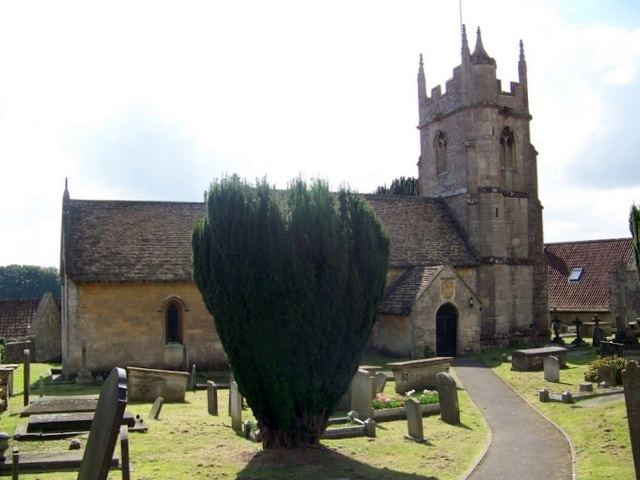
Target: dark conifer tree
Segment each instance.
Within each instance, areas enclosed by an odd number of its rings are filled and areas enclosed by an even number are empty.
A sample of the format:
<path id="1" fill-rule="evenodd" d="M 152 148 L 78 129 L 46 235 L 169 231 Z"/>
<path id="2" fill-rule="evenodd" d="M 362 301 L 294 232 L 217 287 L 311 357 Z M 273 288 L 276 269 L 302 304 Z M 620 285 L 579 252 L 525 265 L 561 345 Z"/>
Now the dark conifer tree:
<path id="1" fill-rule="evenodd" d="M 262 434 L 264 448 L 293 447 L 317 444 L 326 427 L 329 416 L 335 409 L 356 370 L 370 333 L 383 292 L 388 260 L 389 241 L 374 215 L 359 195 L 343 190 L 336 194 L 330 193 L 325 182 L 318 181 L 309 186 L 302 180 L 293 181 L 287 192 L 277 192 L 264 181 L 252 186 L 234 176 L 213 183 L 206 195 L 206 216 L 192 234 L 194 278 L 211 313 L 236 380 L 256 418 Z"/>
<path id="2" fill-rule="evenodd" d="M 637 269 L 638 277 L 640 281 L 640 209 L 636 205 L 632 205 L 630 215 L 629 221 L 629 225 L 632 236 L 632 241 L 633 251 Z"/>
<path id="3" fill-rule="evenodd" d="M 415 196 L 419 195 L 418 179 L 414 177 L 405 177 L 403 176 L 398 178 L 393 179 L 389 188 L 385 185 L 377 187 L 374 193 L 380 195 L 402 195 Z"/>

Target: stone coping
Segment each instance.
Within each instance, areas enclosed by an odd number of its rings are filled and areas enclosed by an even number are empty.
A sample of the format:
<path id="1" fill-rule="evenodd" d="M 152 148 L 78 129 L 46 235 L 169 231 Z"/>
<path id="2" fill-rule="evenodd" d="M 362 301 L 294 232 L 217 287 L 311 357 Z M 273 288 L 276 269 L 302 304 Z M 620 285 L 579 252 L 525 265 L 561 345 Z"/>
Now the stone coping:
<path id="1" fill-rule="evenodd" d="M 556 346 L 550 346 L 548 347 L 542 347 L 527 349 L 523 349 L 517 350 L 511 353 L 522 353 L 532 355 L 550 353 L 564 353 L 569 352 L 567 348 Z"/>
<path id="2" fill-rule="evenodd" d="M 407 361 L 399 362 L 388 363 L 387 365 L 393 370 L 412 368 L 421 368 L 427 365 L 443 363 L 450 363 L 453 361 L 453 357 L 431 357 L 433 358 L 428 358 L 412 360 Z"/>
<path id="3" fill-rule="evenodd" d="M 126 367 L 127 371 L 139 372 L 144 373 L 155 373 L 165 375 L 174 375 L 178 376 L 189 377 L 190 373 L 186 372 L 169 370 L 153 369 L 138 367 L 131 367 Z"/>
<path id="4" fill-rule="evenodd" d="M 623 387 L 609 387 L 607 388 L 598 388 L 598 390 L 591 392 L 571 392 L 573 402 L 604 396 L 608 396 L 625 392 Z M 562 393 L 549 393 L 549 402 L 562 402 Z"/>

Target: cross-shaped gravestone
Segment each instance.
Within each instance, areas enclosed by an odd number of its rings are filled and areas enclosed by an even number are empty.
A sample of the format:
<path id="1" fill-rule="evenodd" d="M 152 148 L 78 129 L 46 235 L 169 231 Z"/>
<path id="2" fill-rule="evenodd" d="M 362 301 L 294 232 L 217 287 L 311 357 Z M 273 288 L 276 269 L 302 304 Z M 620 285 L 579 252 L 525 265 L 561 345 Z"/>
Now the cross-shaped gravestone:
<path id="1" fill-rule="evenodd" d="M 103 385 L 83 457 L 78 480 L 106 480 L 108 475 L 125 408 L 127 403 L 127 383 L 125 370 L 120 368 L 114 368 Z"/>
<path id="2" fill-rule="evenodd" d="M 560 336 L 560 326 L 561 322 L 559 318 L 556 313 L 551 323 L 554 335 L 552 342 L 558 344 L 564 344 L 564 342 Z"/>
<path id="3" fill-rule="evenodd" d="M 605 337 L 603 328 L 599 328 L 600 320 L 597 314 L 594 314 L 593 318 L 594 326 L 592 337 L 592 347 L 596 347 L 600 346 L 601 342 Z"/>
<path id="4" fill-rule="evenodd" d="M 576 337 L 572 344 L 576 346 L 580 346 L 584 344 L 584 339 L 583 341 L 581 327 L 583 323 L 577 316 L 573 323 L 576 327 Z"/>

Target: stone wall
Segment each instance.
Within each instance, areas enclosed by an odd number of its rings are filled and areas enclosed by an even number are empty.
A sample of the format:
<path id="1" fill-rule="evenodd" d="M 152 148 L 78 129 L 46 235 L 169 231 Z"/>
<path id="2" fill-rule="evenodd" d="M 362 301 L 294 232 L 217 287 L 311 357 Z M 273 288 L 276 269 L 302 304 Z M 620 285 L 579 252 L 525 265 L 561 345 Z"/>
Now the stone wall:
<path id="1" fill-rule="evenodd" d="M 67 279 L 63 307 L 67 313 L 63 322 L 63 374 L 75 376 L 81 364 L 81 350 L 84 342 L 87 349 L 87 361 L 89 370 L 106 372 L 115 366 L 125 367 L 130 366 L 167 369 L 179 369 L 181 355 L 175 356 L 176 345 L 165 345 L 165 306 L 170 299 L 176 299 L 181 305 L 181 314 L 183 325 L 183 342 L 186 347 L 191 363 L 196 363 L 199 368 L 218 368 L 226 365 L 223 349 L 215 330 L 213 318 L 206 308 L 195 284 L 188 282 L 103 284 L 93 283 L 75 283 Z"/>
<path id="2" fill-rule="evenodd" d="M 394 357 L 403 358 L 410 358 L 412 350 L 412 326 L 410 318 L 406 316 L 394 315 L 383 315 L 379 315 L 372 331 L 368 346 L 375 351 L 382 354 Z"/>
<path id="3" fill-rule="evenodd" d="M 37 349 L 34 356 L 32 356 L 33 361 L 40 362 L 59 361 L 61 357 L 61 319 L 60 310 L 51 293 L 47 292 L 43 296 L 36 312 L 32 320 L 30 334 L 36 339 Z"/>

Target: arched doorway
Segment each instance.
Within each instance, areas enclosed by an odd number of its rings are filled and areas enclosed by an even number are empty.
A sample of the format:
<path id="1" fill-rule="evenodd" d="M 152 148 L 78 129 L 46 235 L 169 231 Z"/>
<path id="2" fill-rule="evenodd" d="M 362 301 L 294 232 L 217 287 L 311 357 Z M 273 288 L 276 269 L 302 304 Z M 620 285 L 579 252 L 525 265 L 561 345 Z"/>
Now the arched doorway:
<path id="1" fill-rule="evenodd" d="M 458 316 L 456 308 L 448 302 L 439 308 L 436 314 L 436 355 L 441 356 L 455 356 L 457 353 L 457 332 Z"/>

